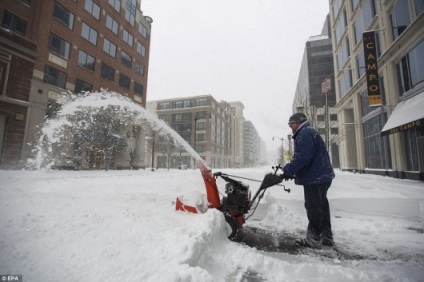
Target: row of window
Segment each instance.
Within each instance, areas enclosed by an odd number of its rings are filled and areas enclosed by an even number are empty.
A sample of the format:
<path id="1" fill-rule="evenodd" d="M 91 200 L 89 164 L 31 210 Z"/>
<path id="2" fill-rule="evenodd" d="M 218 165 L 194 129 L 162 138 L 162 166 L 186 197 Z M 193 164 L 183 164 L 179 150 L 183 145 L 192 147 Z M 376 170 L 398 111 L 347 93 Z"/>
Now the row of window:
<path id="1" fill-rule="evenodd" d="M 407 91 L 422 81 L 420 74 L 422 70 L 418 63 L 418 60 L 411 60 L 410 57 L 420 58 L 422 55 L 421 47 L 417 46 L 414 50 L 404 57 L 398 65 L 399 80 L 402 94 Z M 389 14 L 392 28 L 392 38 L 394 42 L 406 29 L 411 24 L 411 19 L 409 5 L 409 1 L 397 1 Z M 350 57 L 350 42 L 347 36 L 338 49 L 336 57 L 338 71 L 343 70 L 342 76 L 339 79 L 339 86 L 341 98 L 345 95 L 353 85 L 351 72 L 345 69 Z M 358 12 L 354 22 L 354 27 L 355 45 L 359 43 L 362 38 L 363 31 L 369 29 L 369 26 L 376 15 L 376 11 L 375 0 L 366 0 L 362 6 L 361 11 Z M 344 35 L 346 22 L 345 8 L 343 13 L 339 16 L 335 32 L 337 42 Z M 363 49 L 356 56 L 356 69 L 359 80 L 365 73 L 365 63 Z M 424 11 L 424 1 L 420 0 L 412 0 L 414 3 L 416 17 Z M 376 35 L 376 49 L 378 58 L 381 54 L 381 50 L 379 34 Z M 351 0 L 353 10 L 357 9 L 360 1 Z M 333 8 L 340 12 L 336 9 L 339 4 L 339 8 L 343 5 L 343 1 L 335 1 Z M 337 32 L 339 26 L 340 32 Z M 418 57 L 415 53 L 419 54 Z"/>
<path id="2" fill-rule="evenodd" d="M 50 84 L 61 88 L 66 89 L 67 74 L 49 65 L 45 65 L 44 76 L 44 81 Z M 108 80 L 113 81 L 115 80 L 115 69 L 112 67 L 102 62 L 101 67 L 101 77 Z M 75 84 L 75 92 L 78 93 L 82 91 L 92 91 L 93 86 L 92 84 L 81 79 L 77 78 Z M 129 90 L 131 83 L 131 78 L 122 73 L 119 73 L 119 85 L 124 88 Z M 142 97 L 144 88 L 143 85 L 135 81 L 133 83 L 133 92 L 138 96 Z"/>
<path id="3" fill-rule="evenodd" d="M 65 25 L 70 29 L 73 30 L 75 15 L 59 3 L 54 3 L 53 17 Z M 93 28 L 83 21 L 81 29 L 81 36 L 88 41 L 97 47 L 98 32 Z M 86 0 L 85 5 L 85 9 L 92 15 L 98 20 L 100 16 L 100 7 L 96 3 L 91 0 Z M 107 14 L 106 19 L 106 27 L 110 30 L 115 34 L 118 35 L 119 31 L 119 25 L 117 21 L 113 19 L 113 17 Z M 128 31 L 124 29 L 122 33 L 122 40 L 133 49 L 134 41 L 134 36 Z M 111 41 L 105 38 L 103 50 L 115 58 L 116 46 L 115 44 L 114 47 L 110 47 Z M 146 49 L 144 45 L 139 42 L 136 42 L 136 50 L 141 56 L 145 57 L 146 53 Z M 141 35 L 145 37 L 147 36 L 147 28 L 140 22 L 138 30 Z"/>
<path id="4" fill-rule="evenodd" d="M 163 102 L 159 103 L 159 110 L 172 109 L 185 108 L 192 107 L 196 106 L 196 107 L 209 105 L 208 104 L 208 99 L 204 98 L 196 99 L 195 103 L 194 104 L 192 100 L 181 101 L 171 102 Z"/>
<path id="5" fill-rule="evenodd" d="M 405 93 L 424 81 L 424 66 L 423 62 L 424 54 L 424 39 L 414 48 L 410 52 L 404 56 L 396 66 L 397 66 L 398 77 L 401 97 Z"/>

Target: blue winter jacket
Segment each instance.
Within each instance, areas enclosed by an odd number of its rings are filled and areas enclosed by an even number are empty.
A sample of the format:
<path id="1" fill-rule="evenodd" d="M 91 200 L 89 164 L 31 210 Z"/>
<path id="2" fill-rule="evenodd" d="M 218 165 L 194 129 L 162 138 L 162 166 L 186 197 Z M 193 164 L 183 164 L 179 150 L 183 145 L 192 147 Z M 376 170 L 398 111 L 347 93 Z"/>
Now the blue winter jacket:
<path id="1" fill-rule="evenodd" d="M 284 173 L 295 178 L 295 184 L 302 185 L 310 185 L 326 183 L 331 181 L 335 176 L 334 172 L 325 143 L 319 133 L 309 125 L 309 122 L 304 122 L 298 129 L 293 136 L 294 142 L 294 153 L 291 162 L 284 166 L 283 169 Z"/>

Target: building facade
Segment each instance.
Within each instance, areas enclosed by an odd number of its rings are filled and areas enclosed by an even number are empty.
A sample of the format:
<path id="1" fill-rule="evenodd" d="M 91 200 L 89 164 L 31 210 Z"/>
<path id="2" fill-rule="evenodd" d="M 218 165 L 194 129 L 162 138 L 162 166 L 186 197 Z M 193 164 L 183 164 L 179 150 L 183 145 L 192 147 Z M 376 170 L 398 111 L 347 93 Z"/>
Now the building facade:
<path id="1" fill-rule="evenodd" d="M 151 101 L 147 102 L 147 109 L 157 114 L 159 119 L 164 121 L 190 145 L 197 153 L 203 159 L 208 163 L 211 168 L 231 168 L 250 167 L 259 165 L 261 160 L 267 157 L 261 154 L 261 140 L 258 133 L 252 123 L 243 117 L 244 105 L 238 101 L 231 102 L 221 101 L 216 101 L 212 95 L 195 96 Z M 196 168 L 195 157 L 179 146 L 174 144 L 173 139 L 166 136 L 156 136 L 153 142 L 149 141 L 146 146 L 147 163 L 159 168 Z"/>
<path id="2" fill-rule="evenodd" d="M 16 1 L 3 1 L 0 10 L 1 36 L 0 47 L 2 67 L 1 85 L 3 90 L 0 96 L 0 167 L 16 167 L 18 162 L 28 158 L 36 142 L 34 138 L 37 134 L 37 128 L 43 124 L 45 117 L 54 116 L 54 111 L 59 107 L 58 100 L 64 92 L 78 93 L 105 89 L 125 95 L 144 107 L 146 100 L 151 27 L 152 19 L 142 14 L 139 0 L 110 0 L 106 1 L 78 0 L 67 1 L 63 0 L 20 0 Z M 24 66 L 17 62 L 25 60 L 26 71 L 17 71 Z M 21 96 L 16 97 L 18 91 Z"/>
<path id="3" fill-rule="evenodd" d="M 369 0 L 330 0 L 330 10 L 336 89 L 337 109 L 341 138 L 339 144 L 342 169 L 393 176 L 392 177 L 424 180 L 424 115 L 422 110 L 424 103 L 424 2 L 419 0 L 389 0 L 385 1 Z M 370 45 L 364 46 L 363 33 L 371 31 L 375 38 Z M 374 90 L 379 90 L 378 104 L 367 95 Z M 375 55 L 364 55 L 364 47 L 375 46 Z M 375 70 L 377 75 L 367 76 L 366 71 Z M 376 85 L 368 86 L 372 79 L 378 80 Z M 368 63 L 375 57 L 376 64 Z"/>
<path id="4" fill-rule="evenodd" d="M 185 140 L 199 155 L 203 159 L 213 168 L 220 167 L 235 167 L 235 154 L 234 145 L 237 141 L 233 126 L 235 119 L 230 105 L 224 101 L 218 102 L 210 95 L 201 95 L 199 96 L 188 97 L 150 101 L 148 102 L 147 109 L 157 114 L 159 119 L 163 120 Z M 156 140 L 157 146 L 153 151 L 155 155 L 152 159 L 152 162 L 155 167 L 162 168 L 170 167 L 171 168 L 183 167 L 194 168 L 196 167 L 195 157 L 190 154 L 183 149 L 175 146 L 171 140 L 158 136 Z"/>
<path id="5" fill-rule="evenodd" d="M 261 140 L 258 133 L 256 129 L 251 121 L 245 121 L 243 126 L 244 146 L 244 159 L 245 167 L 255 167 L 259 165 L 261 160 Z"/>
<path id="6" fill-rule="evenodd" d="M 302 112 L 306 114 L 312 126 L 316 128 L 326 142 L 332 161 L 334 167 L 339 167 L 338 130 L 337 114 L 334 107 L 336 103 L 336 99 L 334 83 L 333 55 L 331 37 L 325 34 L 315 36 L 311 36 L 306 42 L 302 61 L 292 107 L 293 112 Z M 329 33 L 328 16 L 323 28 L 323 33 Z M 323 81 L 329 81 L 324 94 L 322 85 Z"/>
<path id="7" fill-rule="evenodd" d="M 234 161 L 234 167 L 236 168 L 245 167 L 244 156 L 244 140 L 243 136 L 244 130 L 244 125 L 245 119 L 243 113 L 244 109 L 244 105 L 239 101 L 236 101 L 228 103 L 231 105 L 231 111 L 235 118 L 233 125 L 233 139 L 236 141 L 233 143 Z"/>

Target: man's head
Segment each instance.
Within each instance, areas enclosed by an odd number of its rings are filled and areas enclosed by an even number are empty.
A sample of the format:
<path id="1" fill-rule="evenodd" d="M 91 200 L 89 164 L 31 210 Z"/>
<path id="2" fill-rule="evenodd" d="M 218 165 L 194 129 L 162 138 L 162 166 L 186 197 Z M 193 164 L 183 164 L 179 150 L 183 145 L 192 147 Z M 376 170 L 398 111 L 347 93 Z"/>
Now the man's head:
<path id="1" fill-rule="evenodd" d="M 289 120 L 288 124 L 290 128 L 291 128 L 293 133 L 297 132 L 296 131 L 303 122 L 307 121 L 307 117 L 302 113 L 294 113 L 289 119 Z"/>

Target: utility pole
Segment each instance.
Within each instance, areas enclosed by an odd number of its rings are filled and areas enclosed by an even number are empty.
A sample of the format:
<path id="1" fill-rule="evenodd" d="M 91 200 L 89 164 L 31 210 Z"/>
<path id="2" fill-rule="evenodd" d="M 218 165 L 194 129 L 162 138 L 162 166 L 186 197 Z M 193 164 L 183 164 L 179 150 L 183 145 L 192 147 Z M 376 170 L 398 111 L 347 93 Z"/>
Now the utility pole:
<path id="1" fill-rule="evenodd" d="M 329 138 L 330 140 L 329 116 L 328 97 L 329 94 L 331 90 L 331 77 L 327 77 L 322 80 L 321 85 L 322 94 L 325 95 L 325 116 L 324 114 L 325 122 L 325 141 L 327 149 L 328 153 L 329 151 L 330 142 Z"/>

